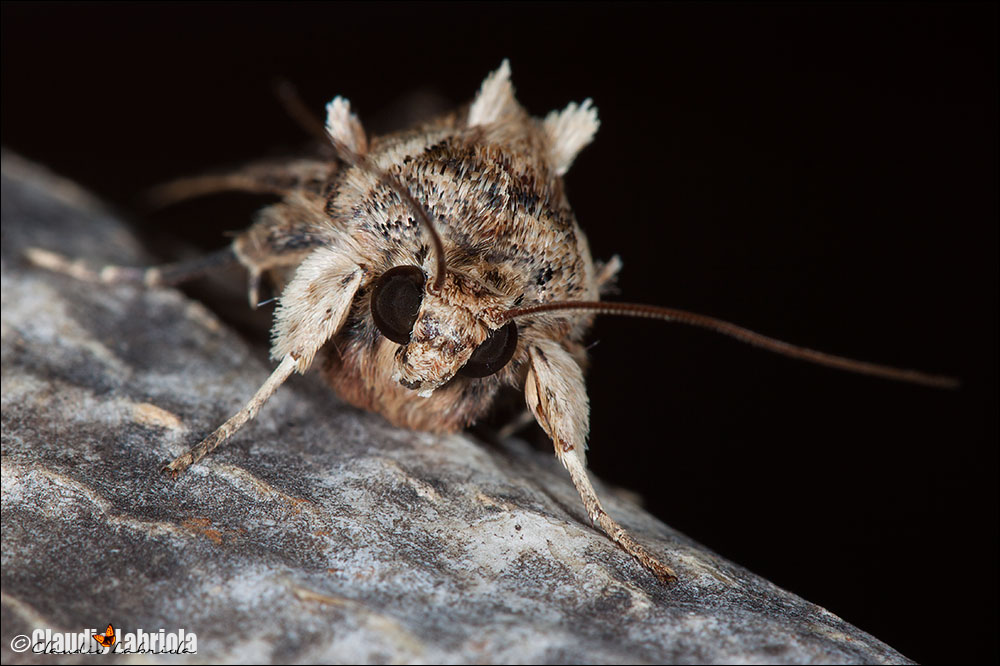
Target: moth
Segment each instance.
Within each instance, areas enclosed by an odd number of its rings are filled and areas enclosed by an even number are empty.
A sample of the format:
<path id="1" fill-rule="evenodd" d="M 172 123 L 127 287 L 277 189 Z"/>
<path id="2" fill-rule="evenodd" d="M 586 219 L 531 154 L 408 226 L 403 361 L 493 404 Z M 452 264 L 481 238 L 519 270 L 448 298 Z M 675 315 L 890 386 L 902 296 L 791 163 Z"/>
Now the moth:
<path id="1" fill-rule="evenodd" d="M 711 317 L 657 306 L 602 301 L 622 265 L 618 257 L 596 263 L 566 196 L 563 178 L 600 126 L 591 99 L 535 119 L 516 101 L 507 60 L 482 83 L 472 103 L 416 127 L 380 137 L 369 137 L 347 100 L 339 96 L 327 105 L 325 126 L 310 120 L 295 103 L 291 109 L 324 136 L 333 150 L 330 157 L 254 165 L 235 172 L 176 181 L 157 191 L 164 202 L 225 190 L 278 194 L 283 199 L 259 212 L 257 220 L 224 250 L 193 262 L 143 269 L 108 265 L 99 270 L 37 248 L 27 252 L 34 263 L 84 279 L 105 282 L 134 281 L 150 286 L 174 284 L 235 260 L 249 271 L 249 304 L 257 305 L 260 280 L 266 276 L 281 290 L 272 331 L 271 357 L 278 366 L 243 408 L 188 452 L 166 465 L 163 471 L 175 478 L 240 430 L 289 376 L 316 366 L 337 395 L 352 405 L 379 413 L 398 427 L 445 433 L 461 430 L 486 414 L 503 386 L 522 389 L 528 411 L 549 436 L 594 524 L 664 583 L 676 580 L 675 572 L 640 544 L 604 510 L 585 469 L 589 408 L 583 373 L 587 357 L 584 338 L 597 313 L 654 318 L 707 328 L 775 352 L 842 369 L 933 386 L 953 386 L 952 379 L 852 360 L 788 344 Z"/>

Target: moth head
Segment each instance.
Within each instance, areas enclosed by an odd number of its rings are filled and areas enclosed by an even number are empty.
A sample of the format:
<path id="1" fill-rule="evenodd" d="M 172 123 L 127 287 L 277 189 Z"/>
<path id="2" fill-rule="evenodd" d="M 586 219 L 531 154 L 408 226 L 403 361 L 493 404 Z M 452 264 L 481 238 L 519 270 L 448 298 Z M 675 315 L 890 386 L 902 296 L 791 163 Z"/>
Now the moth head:
<path id="1" fill-rule="evenodd" d="M 508 363 L 517 347 L 517 325 L 512 321 L 496 325 L 489 313 L 503 311 L 503 298 L 491 293 L 471 278 L 450 272 L 446 276 L 440 289 L 429 289 L 427 277 L 422 267 L 405 265 L 387 269 L 375 282 L 371 297 L 371 314 L 373 322 L 383 336 L 399 346 L 395 353 L 394 378 L 404 387 L 417 391 L 425 397 L 457 375 L 472 378 L 488 377 L 499 371 Z"/>

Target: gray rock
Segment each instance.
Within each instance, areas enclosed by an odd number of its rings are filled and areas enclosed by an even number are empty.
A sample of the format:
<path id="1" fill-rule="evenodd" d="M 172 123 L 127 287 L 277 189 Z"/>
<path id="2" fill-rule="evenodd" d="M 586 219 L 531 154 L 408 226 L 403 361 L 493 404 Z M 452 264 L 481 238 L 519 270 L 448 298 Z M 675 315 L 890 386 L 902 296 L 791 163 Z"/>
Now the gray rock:
<path id="1" fill-rule="evenodd" d="M 294 378 L 235 441 L 171 483 L 157 469 L 238 409 L 270 371 L 265 354 L 227 328 L 205 307 L 174 290 L 92 286 L 27 266 L 20 254 L 32 244 L 91 260 L 141 264 L 149 259 L 120 221 L 79 189 L 7 154 L 2 180 L 2 606 L 4 663 L 52 661 L 10 648 L 14 636 L 40 628 L 74 632 L 113 624 L 124 632 L 186 629 L 197 633 L 198 660 L 285 662 L 642 662 L 908 662 L 901 654 L 827 611 L 792 595 L 671 530 L 620 494 L 597 484 L 610 512 L 680 575 L 680 583 L 667 589 L 589 524 L 575 490 L 554 458 L 515 440 L 492 446 L 463 435 L 441 437 L 395 429 L 376 416 L 343 405 L 314 377 Z M 145 655 L 152 662 L 175 661 L 186 657 Z"/>

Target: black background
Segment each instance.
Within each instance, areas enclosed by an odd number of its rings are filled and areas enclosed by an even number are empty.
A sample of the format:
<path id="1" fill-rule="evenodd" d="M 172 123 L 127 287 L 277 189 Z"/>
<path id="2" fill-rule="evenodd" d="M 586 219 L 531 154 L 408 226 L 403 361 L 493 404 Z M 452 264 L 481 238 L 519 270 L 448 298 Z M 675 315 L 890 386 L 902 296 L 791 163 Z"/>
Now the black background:
<path id="1" fill-rule="evenodd" d="M 121 208 L 148 235 L 151 252 L 172 260 L 183 246 L 220 247 L 224 231 L 242 228 L 261 200 L 219 197 L 150 215 L 134 204 L 139 191 L 170 178 L 295 149 L 307 139 L 274 99 L 272 80 L 287 77 L 317 111 L 337 93 L 349 97 L 370 130 L 381 130 L 422 91 L 456 104 L 471 99 L 483 77 L 509 56 L 520 101 L 536 115 L 591 96 L 600 110 L 603 126 L 567 177 L 570 198 L 597 258 L 622 255 L 621 300 L 657 303 L 715 315 L 790 341 L 862 359 L 960 376 L 965 387 L 952 393 L 854 376 L 773 356 L 705 332 L 639 320 L 607 319 L 597 324 L 588 383 L 593 408 L 590 460 L 599 477 L 641 494 L 654 514 L 702 543 L 857 624 L 918 661 L 997 661 L 997 12 L 995 4 L 645 5 L 137 5 L 4 4 L 2 36 L 2 143 L 82 183 Z"/>

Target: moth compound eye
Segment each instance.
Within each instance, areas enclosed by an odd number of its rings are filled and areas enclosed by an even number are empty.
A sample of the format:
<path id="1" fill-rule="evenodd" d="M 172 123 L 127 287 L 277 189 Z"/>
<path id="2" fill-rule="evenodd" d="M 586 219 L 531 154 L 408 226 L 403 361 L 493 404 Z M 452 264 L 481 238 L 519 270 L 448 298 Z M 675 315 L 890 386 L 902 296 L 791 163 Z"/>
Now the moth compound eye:
<path id="1" fill-rule="evenodd" d="M 514 322 L 510 321 L 505 326 L 492 332 L 488 338 L 478 346 L 466 364 L 459 370 L 458 374 L 468 377 L 477 378 L 487 377 L 501 370 L 511 360 L 517 345 L 518 337 L 517 328 Z"/>
<path id="2" fill-rule="evenodd" d="M 387 271 L 377 280 L 371 298 L 371 312 L 375 325 L 386 338 L 401 345 L 409 342 L 422 300 L 425 277 L 422 269 L 416 266 L 398 266 Z"/>

